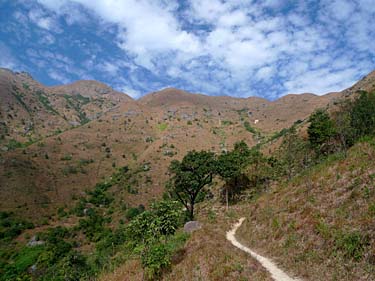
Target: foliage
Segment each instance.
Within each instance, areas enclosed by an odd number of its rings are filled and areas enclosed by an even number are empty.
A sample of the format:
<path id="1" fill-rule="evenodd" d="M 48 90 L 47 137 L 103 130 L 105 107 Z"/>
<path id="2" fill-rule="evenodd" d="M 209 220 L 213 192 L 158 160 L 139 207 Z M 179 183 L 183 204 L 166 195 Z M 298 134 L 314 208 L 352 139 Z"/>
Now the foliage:
<path id="1" fill-rule="evenodd" d="M 171 252 L 164 243 L 152 243 L 146 246 L 146 250 L 141 257 L 142 265 L 145 268 L 146 278 L 150 280 L 154 280 L 159 277 L 161 273 L 164 268 L 168 268 L 171 264 Z"/>
<path id="2" fill-rule="evenodd" d="M 113 185 L 110 183 L 98 183 L 95 187 L 93 191 L 89 191 L 88 193 L 89 197 L 88 202 L 93 204 L 96 206 L 107 206 L 114 200 L 112 196 L 110 196 L 106 191 Z"/>
<path id="3" fill-rule="evenodd" d="M 310 124 L 307 131 L 308 131 L 309 141 L 312 146 L 316 148 L 321 149 L 322 145 L 328 143 L 335 136 L 336 132 L 335 124 L 326 111 L 319 109 L 312 114 L 309 119 Z"/>
<path id="4" fill-rule="evenodd" d="M 256 130 L 252 127 L 248 121 L 245 121 L 244 124 L 245 129 L 249 132 L 253 134 L 256 134 L 257 133 Z"/>
<path id="5" fill-rule="evenodd" d="M 285 135 L 283 139 L 282 143 L 278 151 L 279 161 L 277 162 L 278 166 L 274 168 L 279 168 L 276 172 L 282 175 L 286 174 L 289 179 L 303 169 L 307 167 L 310 163 L 313 156 L 311 151 L 308 145 L 298 134 L 295 126 L 292 126 Z"/>
<path id="6" fill-rule="evenodd" d="M 34 228 L 33 224 L 27 221 L 16 218 L 12 213 L 4 212 L 0 212 L 0 240 L 4 240 L 8 241 L 16 237 L 21 234 L 23 230 L 28 229 Z"/>
<path id="7" fill-rule="evenodd" d="M 12 262 L 4 266 L 4 268 L 0 269 L 0 280 L 16 280 L 26 272 L 33 265 L 37 262 L 39 256 L 44 250 L 44 246 L 40 246 L 30 247 L 24 246 L 16 253 L 11 257 Z M 23 277 L 26 278 L 26 275 Z"/>
<path id="8" fill-rule="evenodd" d="M 64 95 L 64 99 L 65 98 L 68 105 L 74 109 L 77 113 L 80 120 L 81 125 L 88 123 L 90 120 L 91 119 L 87 118 L 86 114 L 83 110 L 82 112 L 82 106 L 90 102 L 90 98 L 84 97 L 80 94 L 75 94 L 77 95 Z"/>
<path id="9" fill-rule="evenodd" d="M 90 241 L 94 241 L 94 242 L 98 241 L 103 234 L 104 230 L 105 230 L 104 225 L 106 221 L 106 219 L 93 209 L 88 209 L 87 216 L 87 218 L 79 220 L 79 224 L 78 228 L 83 231 L 83 232 L 89 240 Z"/>
<path id="10" fill-rule="evenodd" d="M 350 125 L 355 131 L 356 138 L 360 138 L 361 136 L 370 135 L 375 135 L 375 92 L 370 93 L 364 92 L 366 91 L 361 91 L 358 97 L 353 101 L 352 108 L 350 114 Z"/>
<path id="11" fill-rule="evenodd" d="M 125 216 L 127 220 L 131 220 L 133 219 L 140 214 L 145 210 L 145 207 L 142 205 L 137 206 L 139 207 L 133 207 L 128 209 L 126 212 Z"/>
<path id="12" fill-rule="evenodd" d="M 182 161 L 175 160 L 171 162 L 169 169 L 173 175 L 168 189 L 171 195 L 179 200 L 185 207 L 188 212 L 189 217 L 192 221 L 194 217 L 194 205 L 196 202 L 198 196 L 205 186 L 211 184 L 215 169 L 215 157 L 212 152 L 200 151 L 201 152 L 193 151 L 189 151 L 185 156 Z"/>

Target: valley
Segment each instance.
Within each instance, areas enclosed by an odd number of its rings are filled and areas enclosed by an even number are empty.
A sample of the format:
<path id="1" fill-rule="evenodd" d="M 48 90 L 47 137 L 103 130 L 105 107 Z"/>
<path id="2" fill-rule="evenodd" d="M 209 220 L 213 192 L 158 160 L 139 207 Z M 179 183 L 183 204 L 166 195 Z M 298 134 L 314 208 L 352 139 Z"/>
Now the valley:
<path id="1" fill-rule="evenodd" d="M 208 96 L 170 88 L 147 94 L 138 100 L 96 81 L 78 81 L 67 85 L 48 87 L 41 84 L 26 73 L 0 69 L 0 199 L 0 209 L 2 216 L 2 235 L 0 271 L 8 281 L 20 275 L 25 280 L 52 280 L 54 266 L 59 273 L 55 280 L 132 280 L 154 279 L 169 280 L 272 280 L 270 274 L 257 262 L 225 240 L 225 234 L 240 217 L 247 218 L 235 235 L 241 243 L 272 259 L 285 270 L 304 280 L 371 280 L 375 275 L 374 266 L 374 136 L 370 133 L 352 133 L 353 125 L 345 123 L 344 107 L 364 92 L 373 93 L 366 97 L 370 102 L 375 88 L 375 71 L 369 74 L 349 89 L 320 96 L 309 93 L 288 95 L 272 101 L 257 97 L 239 98 L 224 96 Z M 228 170 L 217 168 L 209 175 L 213 181 L 204 186 L 205 196 L 196 201 L 195 217 L 204 226 L 188 236 L 181 230 L 182 206 L 163 205 L 163 199 L 180 201 L 172 196 L 173 184 L 178 185 L 178 170 L 171 169 L 171 162 L 182 164 L 191 151 L 207 151 L 221 166 L 228 165 Z M 159 225 L 157 242 L 134 236 L 143 221 L 159 223 L 158 216 L 173 223 L 171 234 Z M 160 251 L 170 258 L 156 268 L 145 253 Z M 231 169 L 231 161 L 245 161 L 229 177 L 226 172 Z M 25 246 L 34 235 L 45 244 L 34 247 Z M 312 131 L 313 116 L 320 108 L 325 112 L 317 115 L 318 128 Z M 334 133 L 318 126 L 323 121 L 335 127 Z M 73 256 L 58 255 L 62 247 Z M 312 133 L 318 134 L 319 140 L 313 143 Z M 59 272 L 67 265 L 69 274 Z M 41 269 L 32 271 L 31 267 L 40 265 Z"/>

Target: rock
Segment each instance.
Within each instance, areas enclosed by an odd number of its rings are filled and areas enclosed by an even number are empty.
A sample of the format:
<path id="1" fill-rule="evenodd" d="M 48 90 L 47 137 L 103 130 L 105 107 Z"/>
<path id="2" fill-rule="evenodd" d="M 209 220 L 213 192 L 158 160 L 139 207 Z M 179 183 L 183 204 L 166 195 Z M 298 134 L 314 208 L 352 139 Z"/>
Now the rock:
<path id="1" fill-rule="evenodd" d="M 30 272 L 35 272 L 37 269 L 37 265 L 35 264 L 30 267 Z"/>
<path id="2" fill-rule="evenodd" d="M 192 233 L 193 231 L 198 230 L 201 228 L 201 224 L 197 221 L 190 221 L 186 223 L 185 223 L 184 227 L 184 231 L 188 233 Z"/>
<path id="3" fill-rule="evenodd" d="M 45 243 L 44 241 L 39 241 L 35 235 L 34 235 L 27 244 L 27 246 L 32 247 L 42 245 L 46 244 Z"/>

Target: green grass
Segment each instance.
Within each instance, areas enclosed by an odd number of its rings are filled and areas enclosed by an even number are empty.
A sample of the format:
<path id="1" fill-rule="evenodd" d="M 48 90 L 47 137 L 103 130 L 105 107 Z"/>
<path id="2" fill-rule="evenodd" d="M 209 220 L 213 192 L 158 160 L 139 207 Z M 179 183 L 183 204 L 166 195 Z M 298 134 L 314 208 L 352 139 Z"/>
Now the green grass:
<path id="1" fill-rule="evenodd" d="M 166 123 L 161 123 L 157 125 L 157 127 L 161 132 L 166 130 L 168 126 L 168 124 Z"/>

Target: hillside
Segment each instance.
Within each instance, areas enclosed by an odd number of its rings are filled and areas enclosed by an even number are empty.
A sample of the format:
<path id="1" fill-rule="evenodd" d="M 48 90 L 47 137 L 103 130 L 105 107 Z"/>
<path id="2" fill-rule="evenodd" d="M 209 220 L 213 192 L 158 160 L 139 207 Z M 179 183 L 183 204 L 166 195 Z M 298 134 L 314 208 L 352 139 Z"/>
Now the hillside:
<path id="1" fill-rule="evenodd" d="M 374 158 L 375 152 L 374 141 L 357 144 L 350 151 L 347 158 L 333 156 L 322 163 L 306 171 L 289 182 L 276 186 L 268 193 L 263 195 L 252 204 L 243 205 L 239 213 L 247 218 L 237 233 L 237 237 L 240 241 L 261 253 L 274 259 L 281 267 L 286 268 L 304 280 L 372 280 L 375 276 L 374 266 L 375 250 L 374 246 L 375 240 L 374 224 L 375 220 Z"/>
<path id="2" fill-rule="evenodd" d="M 171 88 L 151 93 L 136 101 L 97 81 L 79 81 L 68 85 L 49 87 L 43 86 L 25 73 L 16 73 L 2 69 L 0 73 L 1 110 L 0 197 L 8 199 L 0 201 L 0 272 L 4 281 L 20 277 L 50 280 L 56 275 L 62 280 L 140 280 L 148 279 L 181 280 L 244 280 L 250 276 L 257 280 L 271 280 L 269 275 L 260 264 L 232 246 L 225 238 L 225 233 L 240 216 L 247 219 L 236 234 L 242 243 L 273 259 L 288 272 L 307 280 L 370 280 L 374 275 L 373 266 L 373 171 L 375 119 L 369 118 L 375 110 L 374 93 L 357 94 L 357 90 L 374 91 L 375 74 L 371 73 L 352 87 L 342 92 L 318 96 L 312 94 L 288 95 L 274 101 L 252 97 L 244 99 L 206 96 Z M 189 194 L 188 198 L 196 200 L 183 205 L 189 212 L 197 202 L 195 215 L 203 227 L 189 235 L 180 228 L 187 219 L 181 207 L 181 194 L 170 192 L 180 184 L 183 192 L 195 186 L 203 189 L 201 196 Z M 200 186 L 200 179 L 210 180 Z"/>
<path id="3" fill-rule="evenodd" d="M 14 73 L 3 69 L 0 73 L 1 84 L 0 91 L 2 99 L 0 114 L 2 118 L 0 193 L 3 198 L 13 199 L 1 202 L 0 208 L 6 210 L 15 210 L 31 217 L 35 214 L 49 215 L 51 211 L 71 203 L 71 198 L 92 187 L 104 177 L 113 173 L 116 168 L 127 165 L 135 170 L 147 165 L 147 170 L 135 183 L 136 194 L 126 194 L 124 199 L 133 205 L 146 204 L 148 200 L 162 194 L 170 161 L 175 158 L 180 159 L 191 149 L 207 149 L 218 152 L 229 148 L 237 141 L 243 139 L 252 147 L 263 138 L 292 125 L 295 121 L 305 119 L 315 108 L 323 107 L 340 94 L 332 94 L 321 97 L 309 94 L 287 96 L 273 102 L 258 98 L 239 99 L 228 97 L 212 97 L 189 93 L 174 89 L 168 89 L 146 95 L 138 101 L 134 101 L 126 95 L 115 91 L 101 83 L 93 81 L 79 81 L 69 85 L 50 87 L 46 87 L 35 81 L 26 73 Z"/>

